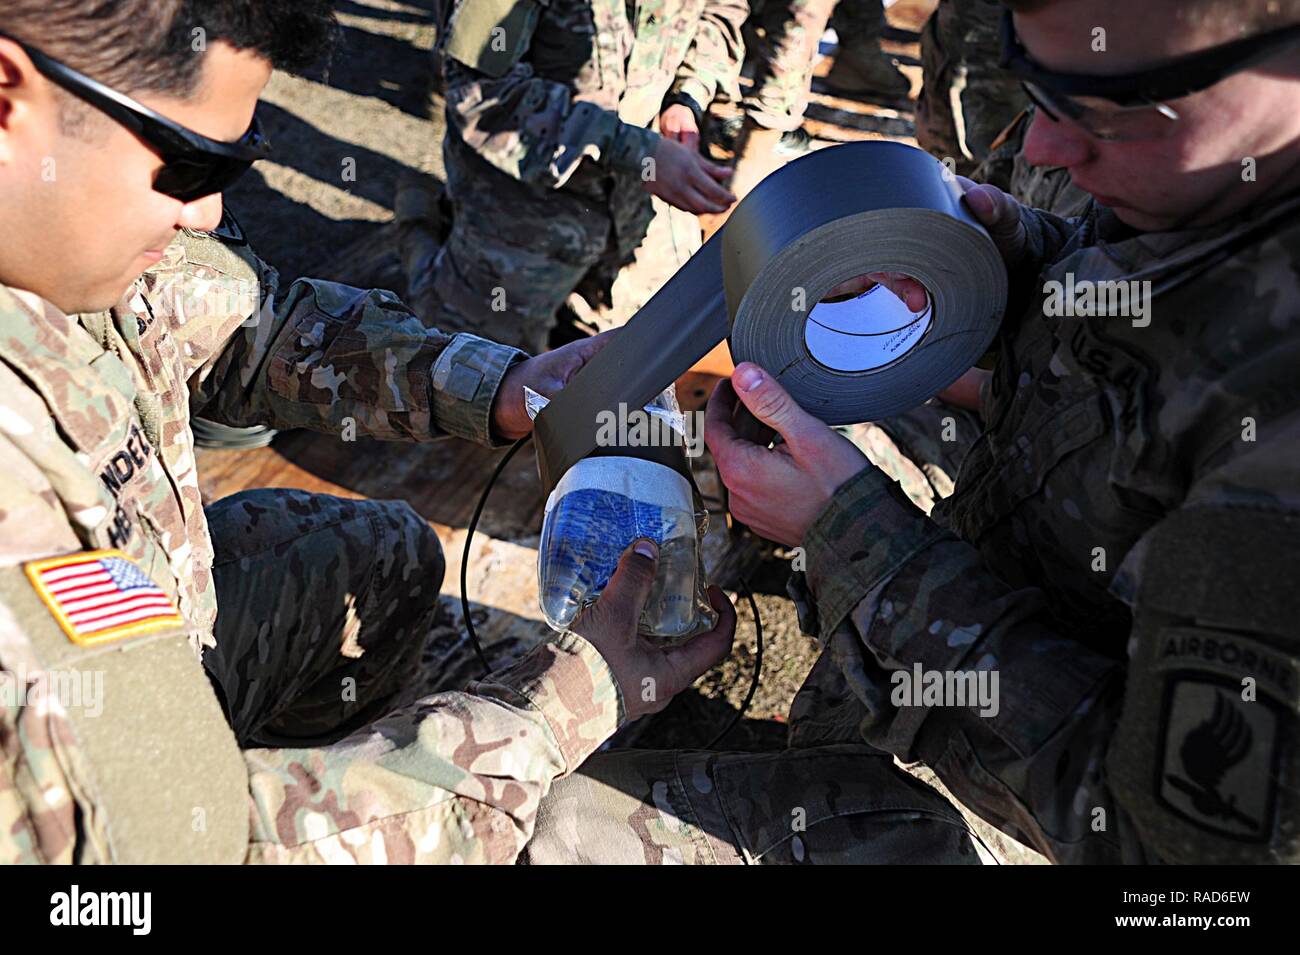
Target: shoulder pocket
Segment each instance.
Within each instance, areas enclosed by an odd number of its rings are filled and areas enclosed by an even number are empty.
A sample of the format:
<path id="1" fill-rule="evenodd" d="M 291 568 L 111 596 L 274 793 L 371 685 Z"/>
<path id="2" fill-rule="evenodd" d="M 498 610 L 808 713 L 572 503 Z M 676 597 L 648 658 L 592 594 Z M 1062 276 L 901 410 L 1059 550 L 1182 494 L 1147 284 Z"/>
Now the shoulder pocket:
<path id="1" fill-rule="evenodd" d="M 528 48 L 542 7 L 540 0 L 463 0 L 456 8 L 450 19 L 445 52 L 451 58 L 491 77 L 498 78 L 506 74 Z"/>

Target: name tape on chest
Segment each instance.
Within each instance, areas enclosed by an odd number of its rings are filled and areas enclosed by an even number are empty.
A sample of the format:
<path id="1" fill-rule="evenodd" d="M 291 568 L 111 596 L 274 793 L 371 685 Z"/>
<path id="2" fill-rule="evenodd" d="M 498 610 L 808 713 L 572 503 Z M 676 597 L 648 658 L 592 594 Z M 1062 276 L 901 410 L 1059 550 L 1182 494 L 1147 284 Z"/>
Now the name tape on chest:
<path id="1" fill-rule="evenodd" d="M 179 626 L 185 622 L 170 596 L 158 586 L 126 554 L 113 550 L 99 550 L 28 562 L 25 570 L 39 597 L 55 617 L 63 631 L 74 644 L 89 647 L 163 628 Z"/>

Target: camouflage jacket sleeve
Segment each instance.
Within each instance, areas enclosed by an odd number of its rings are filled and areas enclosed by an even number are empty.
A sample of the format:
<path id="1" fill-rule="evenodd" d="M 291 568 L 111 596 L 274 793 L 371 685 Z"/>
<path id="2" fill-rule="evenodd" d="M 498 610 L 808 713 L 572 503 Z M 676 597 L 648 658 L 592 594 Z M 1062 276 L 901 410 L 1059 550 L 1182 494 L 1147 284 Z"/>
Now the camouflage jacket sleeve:
<path id="1" fill-rule="evenodd" d="M 569 632 L 540 647 L 515 664 L 460 692 L 437 694 L 397 710 L 334 746 L 308 749 L 263 749 L 246 751 L 252 798 L 251 862 L 511 863 L 530 837 L 538 805 L 554 779 L 573 770 L 618 728 L 626 715 L 616 681 L 600 654 L 584 639 Z"/>
<path id="2" fill-rule="evenodd" d="M 151 308 L 167 312 L 182 353 L 189 359 L 191 410 L 207 418 L 234 426 L 257 424 L 339 433 L 349 426 L 358 434 L 384 439 L 427 440 L 447 434 L 489 444 L 491 407 L 505 370 L 526 356 L 520 351 L 467 334 L 448 335 L 426 327 L 391 293 L 305 278 L 282 290 L 276 272 L 245 247 L 211 236 L 184 235 L 181 240 L 184 254 L 172 267 L 145 274 L 145 294 Z"/>
<path id="3" fill-rule="evenodd" d="M 574 102 L 568 86 L 537 75 L 526 59 L 515 63 L 501 77 L 492 77 L 449 56 L 445 60 L 447 119 L 466 145 L 492 166 L 521 181 L 541 188 L 560 188 L 570 180 L 585 159 L 612 171 L 640 173 L 644 159 L 653 154 L 660 138 L 654 131 L 621 121 L 616 112 L 585 101 Z"/>
<path id="4" fill-rule="evenodd" d="M 815 608 L 815 626 L 871 713 L 863 727 L 869 741 L 906 759 L 923 759 L 968 807 L 1059 862 L 1273 862 L 1296 860 L 1300 838 L 1285 822 L 1267 831 L 1264 820 L 1293 818 L 1300 795 L 1295 749 L 1300 709 L 1300 649 L 1295 626 L 1300 604 L 1292 576 L 1300 545 L 1300 509 L 1294 505 L 1295 456 L 1300 421 L 1275 424 L 1275 440 L 1196 480 L 1182 507 L 1157 522 L 1128 554 L 1113 587 L 1133 610 L 1127 666 L 1053 630 L 1044 620 L 1045 593 L 1008 587 L 984 565 L 978 550 L 925 517 L 874 467 L 843 486 L 806 536 L 807 586 Z M 987 671 L 999 675 L 993 706 L 897 706 L 895 672 Z M 1215 741 L 1223 764 L 1197 774 L 1193 731 Z M 1232 788 L 1217 788 L 1235 762 Z"/>
<path id="5" fill-rule="evenodd" d="M 702 13 L 693 38 L 669 93 L 688 95 L 705 110 L 721 90 L 735 98 L 739 98 L 736 86 L 744 56 L 742 28 L 750 12 L 747 0 L 710 0 Z"/>
<path id="6" fill-rule="evenodd" d="M 38 705 L 45 701 L 33 700 L 31 676 L 12 664 L 7 653 L 0 669 L 0 865 L 77 862 L 77 807 L 65 761 L 72 746 L 73 732 L 59 705 Z M 22 631 L 9 607 L 0 602 L 0 643 L 7 643 Z"/>

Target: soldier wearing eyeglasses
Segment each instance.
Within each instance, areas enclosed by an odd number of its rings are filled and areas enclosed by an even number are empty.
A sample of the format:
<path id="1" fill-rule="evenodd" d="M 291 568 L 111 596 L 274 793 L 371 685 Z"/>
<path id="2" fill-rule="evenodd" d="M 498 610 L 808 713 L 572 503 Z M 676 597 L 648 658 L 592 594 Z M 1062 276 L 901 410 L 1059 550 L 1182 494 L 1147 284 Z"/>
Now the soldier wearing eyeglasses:
<path id="1" fill-rule="evenodd" d="M 744 363 L 712 401 L 706 433 L 736 518 L 766 538 L 803 549 L 807 569 L 792 582 L 805 627 L 825 648 L 790 712 L 791 745 L 853 740 L 928 766 L 966 807 L 1056 862 L 1293 863 L 1300 859 L 1300 609 L 1295 580 L 1300 548 L 1300 6 L 1295 0 L 1007 0 L 1003 63 L 1038 106 L 1023 147 L 1029 163 L 1062 168 L 1091 200 L 1072 220 L 1021 206 L 999 189 L 967 183 L 966 201 L 1003 252 L 1012 290 L 990 371 L 973 371 L 940 402 L 879 425 L 922 465 L 959 460 L 925 514 L 857 447 L 801 409 L 766 370 Z M 795 808 L 718 755 L 676 762 L 676 778 L 654 791 L 637 755 L 600 754 L 553 790 L 528 853 L 539 859 L 679 856 L 701 842 L 697 828 L 664 824 L 662 806 L 704 820 L 733 792 L 728 819 L 748 840 L 747 859 L 842 860 L 847 842 L 776 825 Z M 918 705 L 896 690 L 898 677 L 916 673 L 998 673 L 1001 708 L 993 714 L 973 705 Z M 740 405 L 785 438 L 773 448 L 740 438 L 730 423 Z M 1096 297 L 1121 285 L 1139 293 L 1124 310 Z M 1078 290 L 1062 309 L 1061 288 Z"/>

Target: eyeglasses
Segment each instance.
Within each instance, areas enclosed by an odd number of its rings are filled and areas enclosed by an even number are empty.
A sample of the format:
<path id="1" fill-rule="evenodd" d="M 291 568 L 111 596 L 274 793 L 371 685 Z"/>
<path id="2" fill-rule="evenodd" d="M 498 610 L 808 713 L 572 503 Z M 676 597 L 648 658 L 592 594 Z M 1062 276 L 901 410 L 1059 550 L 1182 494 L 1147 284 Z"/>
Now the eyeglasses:
<path id="1" fill-rule="evenodd" d="M 1158 139 L 1171 134 L 1180 115 L 1166 103 L 1154 103 L 1144 106 L 1118 107 L 1101 98 L 1068 96 L 1057 94 L 1036 84 L 1022 81 L 1021 86 L 1031 102 L 1051 119 L 1058 122 L 1064 117 L 1081 127 L 1097 139 L 1105 141 L 1128 141 Z"/>
<path id="2" fill-rule="evenodd" d="M 1042 69 L 1028 55 L 1016 33 L 1011 10 L 1005 10 L 1002 21 L 1002 66 L 1018 77 L 1030 100 L 1052 120 L 1069 119 L 1100 140 L 1119 141 L 1159 138 L 1171 133 L 1180 115 L 1168 102 L 1205 90 L 1229 76 L 1257 65 L 1287 47 L 1300 43 L 1300 24 L 1246 38 L 1181 57 L 1152 69 L 1124 75 L 1101 75 L 1058 73 Z"/>
<path id="3" fill-rule="evenodd" d="M 190 202 L 222 191 L 249 169 L 253 163 L 271 155 L 270 141 L 262 134 L 256 115 L 249 129 L 237 142 L 226 142 L 210 139 L 167 118 L 109 87 L 53 59 L 12 37 L 8 37 L 23 49 L 39 72 L 52 82 L 101 111 L 131 131 L 163 160 L 164 164 L 154 177 L 153 190 L 184 202 Z"/>

